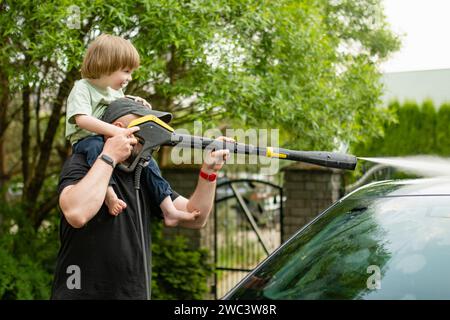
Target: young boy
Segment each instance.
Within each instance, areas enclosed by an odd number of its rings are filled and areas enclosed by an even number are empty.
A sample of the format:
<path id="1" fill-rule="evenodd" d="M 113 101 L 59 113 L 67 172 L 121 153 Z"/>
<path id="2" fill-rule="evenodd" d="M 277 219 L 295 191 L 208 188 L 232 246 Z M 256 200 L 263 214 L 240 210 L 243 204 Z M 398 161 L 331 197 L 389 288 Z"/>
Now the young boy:
<path id="1" fill-rule="evenodd" d="M 87 162 L 91 167 L 103 149 L 103 135 L 112 137 L 126 130 L 100 120 L 108 104 L 117 99 L 125 97 L 122 90 L 132 79 L 131 74 L 139 65 L 140 61 L 138 52 L 130 42 L 120 37 L 104 34 L 94 40 L 88 47 L 81 69 L 82 79 L 76 82 L 68 98 L 66 120 L 66 136 L 72 144 L 73 152 L 85 154 Z M 150 161 L 149 166 L 144 169 L 147 171 L 145 175 L 153 189 L 155 203 L 160 206 L 164 216 L 165 225 L 174 226 L 180 221 L 194 220 L 198 215 L 199 211 L 187 212 L 181 211 L 176 209 L 170 197 L 172 192 L 168 183 L 161 176 L 154 161 Z M 110 214 L 116 216 L 122 212 L 127 206 L 125 202 L 118 198 L 110 184 L 106 193 L 105 202 Z M 141 97 L 130 97 L 150 108 L 152 107 Z"/>

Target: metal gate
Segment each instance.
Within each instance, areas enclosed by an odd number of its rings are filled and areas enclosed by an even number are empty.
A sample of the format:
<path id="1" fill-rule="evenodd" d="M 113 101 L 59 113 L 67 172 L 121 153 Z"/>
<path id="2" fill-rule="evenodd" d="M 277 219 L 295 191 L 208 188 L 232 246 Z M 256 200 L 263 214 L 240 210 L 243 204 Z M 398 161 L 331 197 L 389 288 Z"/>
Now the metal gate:
<path id="1" fill-rule="evenodd" d="M 237 180 L 226 180 L 218 183 L 216 192 L 214 212 L 215 216 L 214 223 L 214 259 L 215 263 L 214 294 L 216 299 L 220 298 L 235 285 L 250 271 L 270 253 L 280 245 L 283 234 L 282 226 L 283 212 L 283 191 L 281 187 L 266 181 L 251 179 L 239 179 Z"/>

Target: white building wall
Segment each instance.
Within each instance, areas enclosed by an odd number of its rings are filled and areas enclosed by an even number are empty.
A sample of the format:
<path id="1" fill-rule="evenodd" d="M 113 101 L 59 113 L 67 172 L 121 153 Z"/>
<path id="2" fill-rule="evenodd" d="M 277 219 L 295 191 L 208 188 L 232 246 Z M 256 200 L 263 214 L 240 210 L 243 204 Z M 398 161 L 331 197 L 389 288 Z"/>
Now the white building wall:
<path id="1" fill-rule="evenodd" d="M 438 70 L 411 71 L 386 73 L 381 77 L 385 88 L 385 92 L 382 98 L 385 105 L 393 100 L 398 100 L 401 104 L 406 100 L 410 100 L 415 101 L 420 104 L 425 100 L 429 98 L 433 101 L 435 106 L 438 107 L 445 102 L 450 102 L 450 69 L 442 69 Z"/>

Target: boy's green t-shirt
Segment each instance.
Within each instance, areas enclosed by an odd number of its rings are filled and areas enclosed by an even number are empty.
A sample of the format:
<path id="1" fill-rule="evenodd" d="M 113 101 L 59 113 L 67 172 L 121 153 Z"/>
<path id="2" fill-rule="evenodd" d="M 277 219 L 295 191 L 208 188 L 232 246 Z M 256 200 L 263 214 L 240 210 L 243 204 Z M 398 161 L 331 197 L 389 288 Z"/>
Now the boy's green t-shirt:
<path id="1" fill-rule="evenodd" d="M 91 84 L 86 79 L 82 79 L 75 82 L 75 85 L 70 93 L 67 101 L 66 124 L 66 130 L 65 135 L 72 145 L 81 139 L 91 135 L 95 135 L 96 133 L 85 130 L 76 125 L 75 120 L 75 115 L 90 115 L 100 120 L 107 106 L 116 99 L 124 97 L 124 93 L 121 89 L 115 90 L 108 87 L 107 89 L 102 89 Z"/>

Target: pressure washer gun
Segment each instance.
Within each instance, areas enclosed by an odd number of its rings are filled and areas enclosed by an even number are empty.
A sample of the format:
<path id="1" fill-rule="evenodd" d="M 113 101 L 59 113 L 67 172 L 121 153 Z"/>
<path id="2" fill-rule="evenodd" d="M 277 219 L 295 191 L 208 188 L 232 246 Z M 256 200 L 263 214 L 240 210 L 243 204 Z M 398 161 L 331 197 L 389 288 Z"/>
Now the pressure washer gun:
<path id="1" fill-rule="evenodd" d="M 315 164 L 320 166 L 343 169 L 354 170 L 358 161 L 355 156 L 339 153 L 320 151 L 295 151 L 281 148 L 267 147 L 260 147 L 234 142 L 217 140 L 196 136 L 180 134 L 175 133 L 174 129 L 154 115 L 147 115 L 131 122 L 128 127 L 139 126 L 140 130 L 134 133 L 135 136 L 142 147 L 138 154 L 130 164 L 121 164 L 120 168 L 127 172 L 133 172 L 139 162 L 143 159 L 149 160 L 153 152 L 161 146 L 176 146 L 185 148 L 206 149 L 215 150 L 228 149 L 231 153 L 254 155 L 297 161 Z"/>

